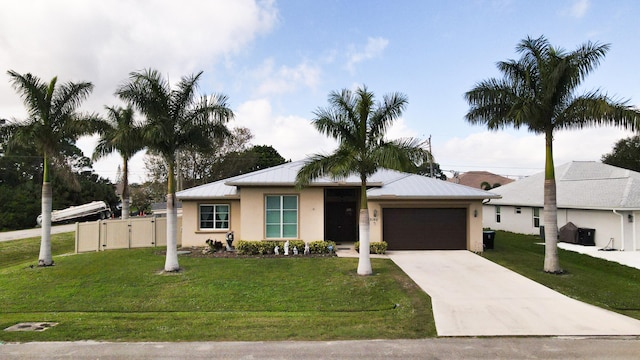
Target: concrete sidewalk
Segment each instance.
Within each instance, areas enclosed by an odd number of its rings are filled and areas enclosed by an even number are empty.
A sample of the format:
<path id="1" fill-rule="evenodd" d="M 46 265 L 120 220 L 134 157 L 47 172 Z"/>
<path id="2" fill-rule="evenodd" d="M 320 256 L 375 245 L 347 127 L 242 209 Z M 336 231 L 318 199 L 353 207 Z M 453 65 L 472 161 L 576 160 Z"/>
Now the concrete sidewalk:
<path id="1" fill-rule="evenodd" d="M 640 269 L 640 251 L 620 251 L 616 250 L 610 251 L 604 251 L 600 248 L 595 246 L 588 246 L 558 242 L 558 247 L 562 249 L 575 252 L 619 263 L 620 264 Z"/>
<path id="2" fill-rule="evenodd" d="M 640 335 L 640 321 L 572 299 L 468 251 L 394 251 L 387 254 L 400 267 L 431 297 L 438 336 L 587 336 Z"/>

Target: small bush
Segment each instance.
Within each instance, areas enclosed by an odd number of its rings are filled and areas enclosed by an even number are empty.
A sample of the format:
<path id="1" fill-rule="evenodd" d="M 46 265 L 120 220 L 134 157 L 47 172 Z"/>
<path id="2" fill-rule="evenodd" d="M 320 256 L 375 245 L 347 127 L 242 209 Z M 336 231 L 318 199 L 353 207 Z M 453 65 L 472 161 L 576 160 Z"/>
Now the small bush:
<path id="1" fill-rule="evenodd" d="M 279 253 L 281 256 L 284 252 L 284 246 L 286 241 L 279 240 L 277 241 L 251 241 L 239 240 L 235 246 L 236 250 L 239 255 L 265 255 L 274 254 L 274 250 L 275 246 L 279 246 Z M 304 251 L 305 243 L 303 240 L 289 240 L 289 255 L 293 255 L 293 248 L 297 247 L 300 255 L 302 255 Z M 316 253 L 328 253 L 328 249 L 324 252 L 315 252 Z M 333 243 L 333 248 L 335 252 L 335 243 Z M 310 253 L 314 253 L 314 251 L 310 249 Z M 329 247 L 328 243 L 325 247 Z"/>
<path id="2" fill-rule="evenodd" d="M 370 253 L 377 254 L 385 254 L 387 249 L 388 245 L 386 242 L 382 241 L 383 242 L 371 242 L 370 245 Z M 359 252 L 359 242 L 355 242 L 354 245 L 356 251 Z"/>
<path id="3" fill-rule="evenodd" d="M 332 241 L 328 241 L 320 240 L 319 241 L 315 241 L 309 242 L 310 253 L 315 254 L 327 254 L 333 252 L 335 252 L 336 248 L 336 243 Z"/>
<path id="4" fill-rule="evenodd" d="M 235 246 L 236 250 L 236 252 L 240 255 L 254 255 L 258 253 L 257 243 L 256 241 L 252 241 L 238 240 Z"/>

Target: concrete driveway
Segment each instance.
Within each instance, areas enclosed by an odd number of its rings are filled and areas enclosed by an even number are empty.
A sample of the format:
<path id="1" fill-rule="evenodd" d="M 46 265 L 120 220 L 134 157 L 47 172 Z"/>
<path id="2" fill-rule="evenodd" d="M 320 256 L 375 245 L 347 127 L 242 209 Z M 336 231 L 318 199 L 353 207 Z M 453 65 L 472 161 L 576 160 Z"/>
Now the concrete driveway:
<path id="1" fill-rule="evenodd" d="M 572 299 L 468 251 L 391 251 L 387 254 L 401 268 L 431 297 L 438 336 L 591 336 L 640 335 L 640 321 Z"/>
<path id="2" fill-rule="evenodd" d="M 0 232 L 0 242 L 33 237 L 37 237 L 41 236 L 41 228 L 35 228 L 29 229 L 5 232 Z M 72 232 L 76 230 L 76 224 L 67 224 L 65 225 L 60 225 L 52 226 L 51 230 L 51 234 L 54 234 L 68 232 Z"/>

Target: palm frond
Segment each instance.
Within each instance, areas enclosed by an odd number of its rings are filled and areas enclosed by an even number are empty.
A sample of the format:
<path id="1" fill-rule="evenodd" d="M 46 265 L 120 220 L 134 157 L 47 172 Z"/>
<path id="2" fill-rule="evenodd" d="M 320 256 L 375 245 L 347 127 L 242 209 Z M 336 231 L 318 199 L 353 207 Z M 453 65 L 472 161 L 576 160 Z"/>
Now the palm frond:
<path id="1" fill-rule="evenodd" d="M 11 85 L 19 95 L 23 101 L 30 119 L 30 121 L 38 121 L 44 123 L 45 119 L 42 116 L 48 113 L 49 104 L 46 100 L 46 95 L 48 92 L 48 86 L 37 77 L 29 73 L 22 75 L 10 69 L 7 73 L 9 73 Z M 55 86 L 55 76 L 52 81 Z"/>
<path id="2" fill-rule="evenodd" d="M 608 125 L 636 131 L 640 129 L 640 111 L 628 104 L 628 100 L 620 100 L 612 99 L 596 90 L 571 99 L 570 103 L 564 111 L 558 115 L 555 126 L 559 129 L 579 129 L 588 127 Z"/>

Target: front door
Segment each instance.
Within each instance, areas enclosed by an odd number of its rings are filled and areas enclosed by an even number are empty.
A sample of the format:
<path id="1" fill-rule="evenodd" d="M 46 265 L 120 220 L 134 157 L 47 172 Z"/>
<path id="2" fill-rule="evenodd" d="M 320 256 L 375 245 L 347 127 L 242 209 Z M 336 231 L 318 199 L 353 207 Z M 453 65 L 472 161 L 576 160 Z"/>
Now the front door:
<path id="1" fill-rule="evenodd" d="M 325 195 L 325 240 L 335 241 L 337 243 L 353 242 L 357 241 L 357 200 L 356 190 L 352 189 L 328 189 Z"/>

